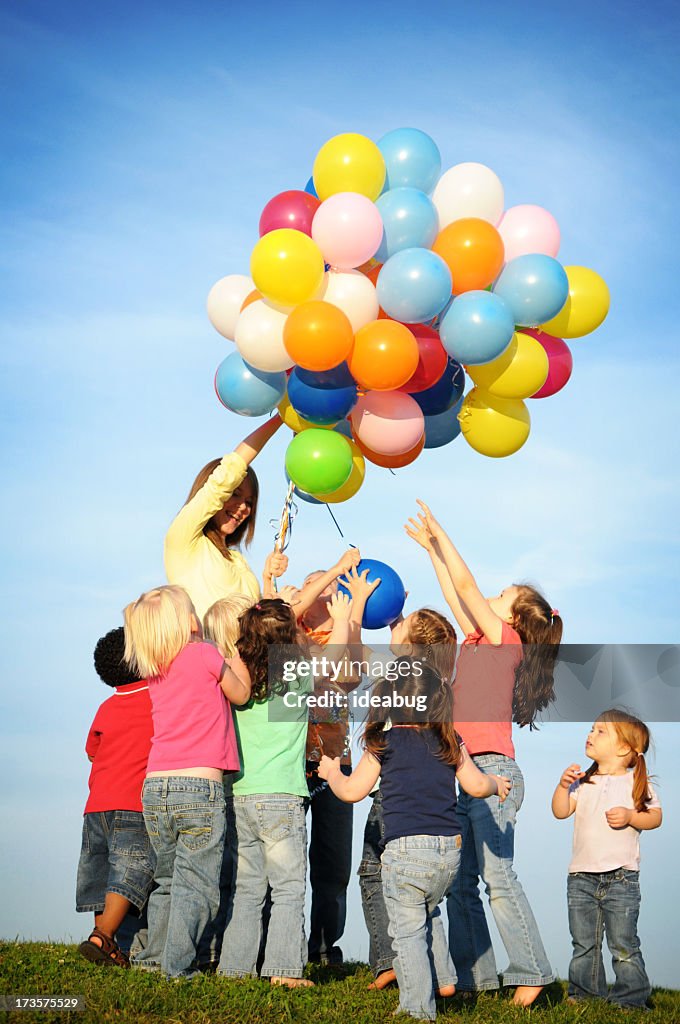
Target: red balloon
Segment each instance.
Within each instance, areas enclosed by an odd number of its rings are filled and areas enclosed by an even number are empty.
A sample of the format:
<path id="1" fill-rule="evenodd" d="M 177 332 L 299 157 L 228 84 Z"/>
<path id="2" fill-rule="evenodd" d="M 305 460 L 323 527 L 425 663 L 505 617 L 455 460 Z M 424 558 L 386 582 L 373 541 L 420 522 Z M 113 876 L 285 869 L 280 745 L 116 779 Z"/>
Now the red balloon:
<path id="1" fill-rule="evenodd" d="M 549 361 L 548 377 L 540 389 L 531 397 L 535 399 L 549 397 L 555 394 L 564 388 L 571 376 L 573 367 L 573 359 L 570 349 L 564 341 L 538 329 L 521 327 L 522 332 L 531 336 L 537 340 L 545 350 Z"/>
<path id="2" fill-rule="evenodd" d="M 260 237 L 276 229 L 285 228 L 297 230 L 311 237 L 311 228 L 313 218 L 320 205 L 320 200 L 308 193 L 298 190 L 288 190 L 277 195 L 267 203 L 261 215 L 259 223 L 259 231 Z"/>
<path id="3" fill-rule="evenodd" d="M 449 357 L 443 347 L 438 334 L 435 330 L 422 324 L 410 324 L 409 329 L 415 336 L 419 352 L 419 359 L 417 368 L 412 376 L 399 390 L 412 394 L 428 389 L 440 379 L 445 371 Z"/>

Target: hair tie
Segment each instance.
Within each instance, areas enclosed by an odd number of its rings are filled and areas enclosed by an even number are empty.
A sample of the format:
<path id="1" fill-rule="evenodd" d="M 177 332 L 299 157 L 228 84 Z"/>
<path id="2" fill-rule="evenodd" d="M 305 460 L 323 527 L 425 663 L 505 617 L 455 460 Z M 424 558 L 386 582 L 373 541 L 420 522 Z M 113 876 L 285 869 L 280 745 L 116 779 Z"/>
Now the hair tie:
<path id="1" fill-rule="evenodd" d="M 254 607 L 258 610 L 262 611 L 261 604 L 259 603 L 260 602 L 256 603 Z"/>
<path id="2" fill-rule="evenodd" d="M 559 611 L 556 609 L 551 609 L 550 615 L 551 617 L 550 621 L 550 625 L 552 625 L 555 617 L 559 616 Z"/>

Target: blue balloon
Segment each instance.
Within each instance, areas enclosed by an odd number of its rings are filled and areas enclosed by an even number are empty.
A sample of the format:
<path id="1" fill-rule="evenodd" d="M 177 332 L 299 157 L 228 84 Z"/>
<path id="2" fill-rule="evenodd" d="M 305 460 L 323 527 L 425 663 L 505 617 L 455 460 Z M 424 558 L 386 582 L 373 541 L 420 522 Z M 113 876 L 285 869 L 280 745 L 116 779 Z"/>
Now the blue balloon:
<path id="1" fill-rule="evenodd" d="M 400 187 L 386 192 L 376 200 L 376 205 L 380 213 L 384 227 L 381 245 L 375 254 L 375 259 L 382 263 L 399 251 L 415 247 L 430 248 L 438 234 L 438 213 L 431 199 L 423 192 L 417 189 L 408 187 Z"/>
<path id="2" fill-rule="evenodd" d="M 268 372 L 253 367 L 246 363 L 238 352 L 232 352 L 219 366 L 216 372 L 214 384 L 218 398 L 227 409 L 241 415 L 250 416 L 259 416 L 267 414 L 277 406 L 286 393 L 286 372 Z"/>
<path id="3" fill-rule="evenodd" d="M 442 258 L 429 249 L 416 247 L 397 252 L 384 263 L 379 275 L 376 288 L 379 303 L 388 316 L 403 323 L 425 323 L 433 319 L 443 308 L 451 297 L 452 281 L 450 270 Z"/>
<path id="4" fill-rule="evenodd" d="M 342 434 L 352 441 L 354 440 L 350 422 L 346 419 L 342 419 L 332 428 L 337 432 Z"/>
<path id="5" fill-rule="evenodd" d="M 310 177 L 305 187 L 304 191 L 309 194 L 317 198 L 319 197 L 314 184 L 313 177 Z"/>
<path id="6" fill-rule="evenodd" d="M 514 334 L 514 321 L 511 309 L 501 297 L 488 291 L 472 290 L 456 297 L 440 323 L 440 336 L 443 346 L 451 356 L 463 365 L 476 365 L 488 362 L 498 357 L 508 346 Z"/>
<path id="7" fill-rule="evenodd" d="M 379 140 L 377 144 L 385 160 L 386 166 L 386 188 L 411 187 L 418 189 L 428 194 L 432 192 L 438 180 L 442 167 L 441 155 L 435 142 L 429 135 L 417 129 L 411 128 L 401 128 L 390 131 Z"/>
<path id="8" fill-rule="evenodd" d="M 450 357 L 442 378 L 429 388 L 411 395 L 418 404 L 426 417 L 435 416 L 448 410 L 456 403 L 463 394 L 465 385 L 465 372 L 462 366 Z"/>
<path id="9" fill-rule="evenodd" d="M 347 416 L 358 400 L 356 383 L 342 387 L 321 387 L 310 384 L 302 378 L 300 368 L 296 367 L 288 379 L 288 398 L 295 411 L 307 421 L 320 425 L 333 424 Z M 309 376 L 316 376 L 308 371 L 301 371 Z"/>
<path id="10" fill-rule="evenodd" d="M 368 582 L 380 578 L 381 582 L 369 597 L 364 610 L 362 622 L 362 627 L 368 629 L 378 629 L 390 624 L 397 619 L 403 608 L 406 597 L 405 590 L 402 580 L 394 570 L 384 562 L 372 559 L 361 559 L 356 570 L 359 574 L 368 569 Z M 344 593 L 348 593 L 347 589 L 341 582 L 338 589 Z"/>
<path id="11" fill-rule="evenodd" d="M 559 313 L 568 298 L 569 290 L 569 282 L 563 267 L 555 258 L 542 254 L 526 254 L 511 260 L 502 271 L 493 288 L 493 292 L 504 300 L 510 308 L 516 324 L 530 327 L 537 326 L 551 319 Z"/>
<path id="12" fill-rule="evenodd" d="M 437 448 L 450 443 L 460 434 L 461 428 L 457 417 L 462 407 L 463 399 L 459 398 L 451 408 L 439 414 L 425 417 L 425 442 L 424 447 L 428 449 Z"/>
<path id="13" fill-rule="evenodd" d="M 352 376 L 347 363 L 343 362 L 335 367 L 321 371 L 310 371 L 298 366 L 295 371 L 298 379 L 309 386 L 319 388 L 342 388 L 355 386 L 356 382 Z"/>

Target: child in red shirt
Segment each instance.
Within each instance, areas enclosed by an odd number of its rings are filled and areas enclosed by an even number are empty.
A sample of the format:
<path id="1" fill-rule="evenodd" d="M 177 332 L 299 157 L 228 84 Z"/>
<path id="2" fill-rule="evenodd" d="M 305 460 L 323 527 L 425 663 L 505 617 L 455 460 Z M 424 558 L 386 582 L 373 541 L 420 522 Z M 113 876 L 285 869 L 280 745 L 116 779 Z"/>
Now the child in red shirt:
<path id="1" fill-rule="evenodd" d="M 148 684 L 138 678 L 123 659 L 125 639 L 123 627 L 109 632 L 97 642 L 94 654 L 95 669 L 103 682 L 116 690 L 98 709 L 88 735 L 85 750 L 92 765 L 89 781 L 89 794 L 84 813 L 81 854 L 78 868 L 76 902 L 78 912 L 94 911 L 95 926 L 88 939 L 80 945 L 79 952 L 93 963 L 129 967 L 128 957 L 117 944 L 115 935 L 131 908 L 141 911 L 147 900 L 153 879 L 155 858 L 143 819 L 141 797 L 153 731 Z"/>

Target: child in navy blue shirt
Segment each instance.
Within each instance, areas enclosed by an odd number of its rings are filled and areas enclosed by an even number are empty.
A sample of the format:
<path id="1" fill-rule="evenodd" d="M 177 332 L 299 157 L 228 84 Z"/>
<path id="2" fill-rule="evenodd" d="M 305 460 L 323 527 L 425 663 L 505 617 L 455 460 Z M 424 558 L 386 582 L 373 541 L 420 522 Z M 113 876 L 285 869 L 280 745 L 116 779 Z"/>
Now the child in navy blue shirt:
<path id="1" fill-rule="evenodd" d="M 362 741 L 366 752 L 350 777 L 342 774 L 338 758 L 322 757 L 318 775 L 327 780 L 336 797 L 354 803 L 369 795 L 380 776 L 385 822 L 385 847 L 382 856 L 382 879 L 390 932 L 396 954 L 395 968 L 400 991 L 399 1010 L 419 1019 L 435 1020 L 435 990 L 442 995 L 454 995 L 456 978 L 438 906 L 455 879 L 460 865 L 461 829 L 456 814 L 455 778 L 470 795 L 486 797 L 496 794 L 502 802 L 511 788 L 508 779 L 478 771 L 453 727 L 451 686 L 424 662 L 398 658 L 397 684 L 381 680 L 373 691 L 381 700 L 372 708 Z M 390 698 L 398 684 L 398 708 L 390 709 Z"/>

